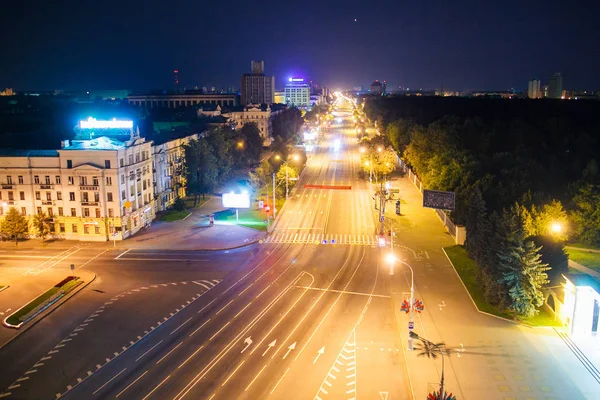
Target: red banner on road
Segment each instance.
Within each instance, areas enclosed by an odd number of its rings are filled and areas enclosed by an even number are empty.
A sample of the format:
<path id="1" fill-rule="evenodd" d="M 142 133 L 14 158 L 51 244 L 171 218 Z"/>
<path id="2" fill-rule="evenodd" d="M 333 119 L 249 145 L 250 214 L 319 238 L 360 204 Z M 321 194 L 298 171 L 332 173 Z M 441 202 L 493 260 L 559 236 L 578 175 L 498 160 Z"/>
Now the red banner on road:
<path id="1" fill-rule="evenodd" d="M 306 189 L 324 189 L 343 190 L 351 190 L 352 186 L 336 185 L 323 185 L 305 184 L 304 187 Z"/>

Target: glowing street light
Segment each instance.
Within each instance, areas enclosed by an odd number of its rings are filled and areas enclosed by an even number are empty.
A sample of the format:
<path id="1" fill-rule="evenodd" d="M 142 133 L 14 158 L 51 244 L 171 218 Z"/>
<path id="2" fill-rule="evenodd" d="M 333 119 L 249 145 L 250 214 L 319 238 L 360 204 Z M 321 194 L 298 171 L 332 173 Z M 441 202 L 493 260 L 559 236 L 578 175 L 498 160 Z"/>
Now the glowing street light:
<path id="1" fill-rule="evenodd" d="M 563 226 L 561 222 L 555 221 L 556 222 L 552 222 L 550 226 L 551 231 L 555 234 L 559 234 L 562 233 L 563 229 Z"/>
<path id="2" fill-rule="evenodd" d="M 242 141 L 238 141 L 237 143 L 237 147 L 241 149 L 244 147 L 244 142 Z"/>
<path id="3" fill-rule="evenodd" d="M 379 147 L 378 147 L 377 151 L 379 152 L 383 152 L 381 151 L 383 150 L 381 146 Z"/>

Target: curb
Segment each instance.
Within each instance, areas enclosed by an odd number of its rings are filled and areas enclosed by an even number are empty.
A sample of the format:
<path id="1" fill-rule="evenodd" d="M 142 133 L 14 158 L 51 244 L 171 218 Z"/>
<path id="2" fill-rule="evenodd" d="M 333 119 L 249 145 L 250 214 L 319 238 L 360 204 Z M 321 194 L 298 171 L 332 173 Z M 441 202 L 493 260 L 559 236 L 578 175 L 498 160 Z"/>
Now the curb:
<path id="1" fill-rule="evenodd" d="M 232 247 L 224 248 L 220 248 L 200 249 L 195 249 L 198 251 L 222 251 L 233 250 L 242 248 L 246 247 L 259 243 L 259 242 L 264 239 L 260 239 L 254 240 L 250 242 L 240 245 Z"/>
<path id="2" fill-rule="evenodd" d="M 65 302 L 78 293 L 90 284 L 96 279 L 97 275 L 92 272 L 93 276 L 90 280 L 82 285 L 80 285 L 71 292 L 53 304 L 43 312 L 39 314 L 31 320 L 29 321 L 30 323 L 24 325 L 24 329 L 19 329 L 17 334 L 12 337 L 4 343 L 0 344 L 0 350 L 17 338 L 22 334 L 42 320 L 61 306 Z"/>
<path id="3" fill-rule="evenodd" d="M 469 298 L 477 311 L 478 312 L 485 315 L 518 325 L 522 325 L 527 327 L 534 328 L 527 324 L 517 321 L 512 320 L 502 317 L 498 316 L 479 310 L 470 293 L 456 269 L 451 260 L 447 254 L 444 248 L 441 249 L 444 253 L 462 285 L 469 297 Z"/>

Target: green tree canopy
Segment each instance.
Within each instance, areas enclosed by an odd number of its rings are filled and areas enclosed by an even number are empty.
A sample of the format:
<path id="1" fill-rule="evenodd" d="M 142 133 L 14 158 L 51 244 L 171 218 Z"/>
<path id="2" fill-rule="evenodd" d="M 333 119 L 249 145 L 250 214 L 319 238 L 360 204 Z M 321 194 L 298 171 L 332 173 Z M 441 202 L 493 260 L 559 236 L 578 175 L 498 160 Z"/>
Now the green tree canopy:
<path id="1" fill-rule="evenodd" d="M 29 231 L 29 226 L 26 217 L 22 215 L 18 212 L 16 208 L 11 207 L 5 217 L 0 226 L 2 233 L 11 240 L 15 240 L 16 245 L 20 239 L 26 238 Z"/>
<path id="2" fill-rule="evenodd" d="M 44 213 L 36 214 L 33 219 L 33 227 L 36 235 L 44 240 L 51 230 L 50 221 L 50 217 Z"/>

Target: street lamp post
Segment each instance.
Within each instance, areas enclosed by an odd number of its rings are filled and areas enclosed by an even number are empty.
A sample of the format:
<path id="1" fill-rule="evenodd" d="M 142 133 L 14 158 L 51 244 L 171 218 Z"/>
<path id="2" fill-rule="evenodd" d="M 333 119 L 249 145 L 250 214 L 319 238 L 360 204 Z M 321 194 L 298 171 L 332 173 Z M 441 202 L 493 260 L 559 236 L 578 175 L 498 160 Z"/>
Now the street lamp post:
<path id="1" fill-rule="evenodd" d="M 392 246 L 392 252 L 388 257 L 388 261 L 390 264 L 390 275 L 394 275 L 393 267 L 393 263 L 396 261 L 406 266 L 410 269 L 411 273 L 410 305 L 409 318 L 409 331 L 408 346 L 408 350 L 413 350 L 414 348 L 413 338 L 414 320 L 414 304 L 415 300 L 414 291 L 414 272 L 411 266 L 407 263 L 395 257 Z"/>
<path id="2" fill-rule="evenodd" d="M 429 357 L 435 358 L 435 354 L 440 354 L 442 361 L 442 367 L 440 385 L 440 391 L 438 396 L 438 400 L 445 400 L 445 383 L 444 376 L 445 362 L 444 355 L 450 355 L 450 351 L 446 347 L 444 343 L 434 343 L 420 336 L 414 332 L 410 332 L 410 337 L 416 339 L 421 340 L 425 344 L 424 348 L 425 350 L 422 355 L 426 355 Z"/>

